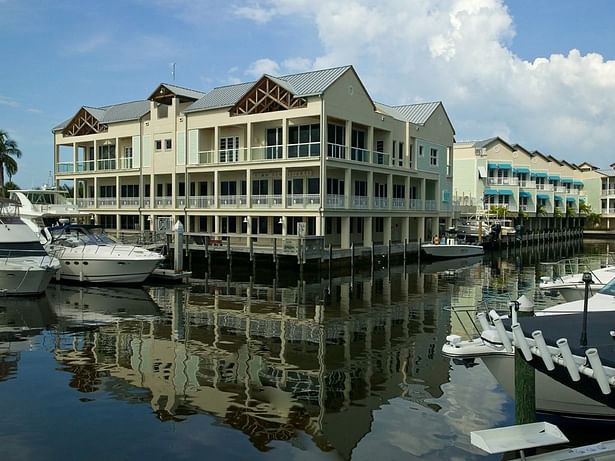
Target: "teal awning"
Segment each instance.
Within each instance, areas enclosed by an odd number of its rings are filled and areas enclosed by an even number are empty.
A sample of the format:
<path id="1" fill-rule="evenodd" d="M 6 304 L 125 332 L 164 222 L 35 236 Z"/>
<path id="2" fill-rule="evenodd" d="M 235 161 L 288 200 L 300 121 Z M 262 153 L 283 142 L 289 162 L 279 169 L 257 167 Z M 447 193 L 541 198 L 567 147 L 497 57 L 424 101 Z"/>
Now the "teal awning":
<path id="1" fill-rule="evenodd" d="M 484 191 L 484 195 L 497 195 L 498 193 L 498 191 L 494 189 L 485 189 Z"/>
<path id="2" fill-rule="evenodd" d="M 496 169 L 498 168 L 498 164 L 496 163 L 488 163 L 488 169 Z"/>
<path id="3" fill-rule="evenodd" d="M 561 180 L 561 183 L 564 184 L 568 183 L 572 183 L 574 181 L 571 179 L 565 178 Z"/>
<path id="4" fill-rule="evenodd" d="M 498 165 L 499 169 L 512 169 L 512 165 L 509 163 L 499 163 Z"/>
<path id="5" fill-rule="evenodd" d="M 568 202 L 576 202 L 576 199 L 572 197 L 567 197 L 566 200 Z"/>
<path id="6" fill-rule="evenodd" d="M 537 199 L 544 200 L 549 200 L 549 195 L 545 194 L 537 194 Z"/>
<path id="7" fill-rule="evenodd" d="M 530 171 L 528 167 L 516 167 L 518 168 L 514 168 L 513 171 L 515 173 L 530 173 Z"/>
<path id="8" fill-rule="evenodd" d="M 548 178 L 549 180 L 558 181 L 560 180 L 560 176 L 556 175 L 549 175 Z"/>
<path id="9" fill-rule="evenodd" d="M 562 200 L 561 196 L 554 196 L 555 201 L 562 201 Z"/>
<path id="10" fill-rule="evenodd" d="M 512 190 L 508 189 L 501 189 L 497 191 L 498 196 L 499 195 L 505 195 L 512 196 L 513 194 Z"/>
<path id="11" fill-rule="evenodd" d="M 519 194 L 520 197 L 530 198 L 533 195 L 529 192 L 525 191 L 521 191 Z"/>
<path id="12" fill-rule="evenodd" d="M 573 183 L 576 186 L 582 186 L 585 184 L 582 181 L 574 180 Z"/>
<path id="13" fill-rule="evenodd" d="M 547 177 L 547 173 L 541 172 L 534 172 L 530 175 L 532 176 L 537 177 Z"/>

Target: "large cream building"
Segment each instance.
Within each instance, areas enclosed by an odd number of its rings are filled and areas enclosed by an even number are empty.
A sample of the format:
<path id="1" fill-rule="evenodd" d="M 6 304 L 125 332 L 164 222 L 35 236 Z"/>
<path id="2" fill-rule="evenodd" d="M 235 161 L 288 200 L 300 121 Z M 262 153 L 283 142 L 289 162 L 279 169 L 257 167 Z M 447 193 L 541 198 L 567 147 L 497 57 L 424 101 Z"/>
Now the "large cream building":
<path id="1" fill-rule="evenodd" d="M 441 102 L 390 107 L 373 101 L 352 66 L 347 66 L 279 77 L 264 75 L 256 81 L 215 88 L 206 93 L 161 83 L 146 100 L 100 107 L 82 106 L 73 116 L 54 129 L 55 182 L 73 183 L 80 206 L 94 215 L 98 223 L 117 232 L 153 229 L 156 224 L 181 220 L 188 231 L 238 238 L 301 234 L 324 237 L 324 243 L 342 247 L 424 238 L 452 221 L 452 156 L 454 130 Z"/>

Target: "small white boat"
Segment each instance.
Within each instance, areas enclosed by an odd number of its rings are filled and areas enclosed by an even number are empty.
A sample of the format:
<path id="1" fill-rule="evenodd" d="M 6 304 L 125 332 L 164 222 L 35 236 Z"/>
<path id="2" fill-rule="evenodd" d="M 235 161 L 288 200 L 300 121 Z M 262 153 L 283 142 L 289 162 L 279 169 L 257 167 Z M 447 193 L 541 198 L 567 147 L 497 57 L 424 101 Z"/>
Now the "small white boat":
<path id="1" fill-rule="evenodd" d="M 97 225 L 66 224 L 57 227 L 45 228 L 43 232 L 49 242 L 45 246 L 56 255 L 61 263 L 60 278 L 64 280 L 92 283 L 142 283 L 164 259 L 163 255 L 138 246 L 117 243 L 105 233 L 102 227 Z"/>
<path id="2" fill-rule="evenodd" d="M 515 393 L 515 353 L 507 352 L 500 340 L 495 327 L 489 324 L 486 316 L 482 314 L 480 323 L 482 327 L 477 338 L 465 340 L 456 335 L 449 336 L 442 348 L 443 355 L 457 360 L 470 361 L 480 358 L 507 393 L 514 397 Z M 544 373 L 536 371 L 536 407 L 538 411 L 555 414 L 566 417 L 586 419 L 602 419 L 615 420 L 615 409 L 598 402 L 560 383 Z M 615 311 L 615 280 L 613 280 L 596 294 L 588 299 L 588 312 Z M 560 315 L 579 313 L 584 310 L 584 299 L 560 304 L 537 312 L 535 316 Z"/>
<path id="3" fill-rule="evenodd" d="M 58 259 L 50 256 L 40 242 L 38 237 L 20 217 L 18 204 L 8 199 L 0 199 L 0 295 L 36 295 L 42 293 L 56 273 L 60 266 Z"/>
<path id="4" fill-rule="evenodd" d="M 554 278 L 546 276 L 541 278 L 541 282 L 539 283 L 539 287 L 542 291 L 550 293 L 557 292 L 567 301 L 584 300 L 585 284 L 582 280 L 583 273 L 578 273 Z M 590 296 L 596 293 L 607 285 L 611 280 L 615 279 L 615 266 L 608 266 L 603 268 L 588 271 L 592 276 L 592 282 L 590 285 Z"/>
<path id="5" fill-rule="evenodd" d="M 422 252 L 428 257 L 440 259 L 445 259 L 478 256 L 485 254 L 482 245 L 472 244 L 466 243 L 457 239 L 457 230 L 454 228 L 449 228 L 446 233 L 446 237 L 441 240 L 436 236 L 432 239 L 432 243 L 426 243 L 421 245 Z"/>

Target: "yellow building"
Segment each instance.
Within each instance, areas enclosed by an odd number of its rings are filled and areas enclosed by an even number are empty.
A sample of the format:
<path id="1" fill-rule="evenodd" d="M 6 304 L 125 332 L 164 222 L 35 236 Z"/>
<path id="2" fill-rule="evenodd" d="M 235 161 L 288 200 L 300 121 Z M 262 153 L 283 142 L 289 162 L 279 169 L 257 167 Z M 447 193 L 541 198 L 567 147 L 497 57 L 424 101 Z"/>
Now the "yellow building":
<path id="1" fill-rule="evenodd" d="M 441 102 L 391 107 L 374 103 L 352 66 L 347 66 L 279 77 L 264 75 L 256 81 L 215 88 L 206 93 L 161 83 L 147 99 L 97 108 L 82 106 L 75 115 L 54 129 L 55 181 L 73 183 L 78 206 L 94 215 L 97 222 L 116 232 L 149 230 L 180 220 L 189 232 L 248 239 L 277 235 L 321 236 L 327 245 L 346 247 L 424 238 L 452 220 L 452 154 L 454 130 Z"/>

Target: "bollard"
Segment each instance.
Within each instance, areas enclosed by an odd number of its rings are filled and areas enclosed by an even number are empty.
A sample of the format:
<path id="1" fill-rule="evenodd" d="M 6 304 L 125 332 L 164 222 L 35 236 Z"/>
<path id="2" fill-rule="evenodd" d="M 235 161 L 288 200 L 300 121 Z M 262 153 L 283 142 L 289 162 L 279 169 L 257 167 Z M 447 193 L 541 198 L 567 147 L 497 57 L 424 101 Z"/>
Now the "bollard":
<path id="1" fill-rule="evenodd" d="M 184 228 L 183 224 L 178 220 L 173 229 L 174 231 L 174 270 L 177 274 L 183 271 L 183 248 L 184 232 Z"/>
<path id="2" fill-rule="evenodd" d="M 523 345 L 516 346 L 517 340 L 515 337 L 515 357 L 514 361 L 515 373 L 515 414 L 516 424 L 524 424 L 531 423 L 536 421 L 535 380 L 535 369 L 524 359 Z M 528 305 L 524 309 L 518 301 L 514 301 L 511 307 L 516 313 L 516 318 L 529 317 L 533 316 L 533 305 Z M 516 326 L 517 334 L 519 334 L 520 327 Z"/>

